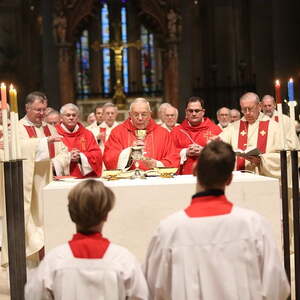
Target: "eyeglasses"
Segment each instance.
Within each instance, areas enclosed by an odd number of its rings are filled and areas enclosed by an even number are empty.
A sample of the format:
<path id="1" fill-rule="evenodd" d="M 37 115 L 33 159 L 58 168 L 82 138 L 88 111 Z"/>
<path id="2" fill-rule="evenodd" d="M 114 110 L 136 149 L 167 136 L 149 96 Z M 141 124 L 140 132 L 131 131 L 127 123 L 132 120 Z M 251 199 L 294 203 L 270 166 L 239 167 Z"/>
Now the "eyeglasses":
<path id="1" fill-rule="evenodd" d="M 198 113 L 203 111 L 203 109 L 187 109 L 187 112 L 192 114 L 193 112 Z"/>
<path id="2" fill-rule="evenodd" d="M 241 108 L 241 112 L 245 114 L 246 113 L 253 113 L 257 107 L 257 105 L 256 105 L 252 107 L 247 107 Z"/>
<path id="3" fill-rule="evenodd" d="M 136 119 L 140 117 L 143 118 L 143 119 L 148 117 L 149 115 L 149 113 L 134 113 L 130 115 L 132 116 L 130 117 L 132 117 Z"/>

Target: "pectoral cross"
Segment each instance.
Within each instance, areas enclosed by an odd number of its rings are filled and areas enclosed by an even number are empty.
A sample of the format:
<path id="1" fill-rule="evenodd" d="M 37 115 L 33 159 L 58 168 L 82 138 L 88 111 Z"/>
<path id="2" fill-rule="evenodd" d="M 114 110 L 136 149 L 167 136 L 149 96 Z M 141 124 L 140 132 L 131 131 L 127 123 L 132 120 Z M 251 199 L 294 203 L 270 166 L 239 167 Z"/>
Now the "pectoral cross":
<path id="1" fill-rule="evenodd" d="M 124 109 L 126 105 L 125 101 L 126 97 L 123 90 L 122 77 L 122 59 L 123 49 L 125 48 L 134 47 L 138 49 L 142 48 L 141 47 L 141 42 L 142 41 L 138 40 L 137 41 L 129 43 L 124 43 L 121 41 L 114 41 L 110 43 L 106 43 L 100 44 L 100 42 L 98 41 L 93 42 L 92 47 L 95 51 L 99 51 L 100 49 L 107 48 L 111 49 L 114 53 L 115 71 L 115 73 L 116 83 L 114 87 L 115 91 L 113 97 L 114 102 L 115 102 L 120 109 Z"/>

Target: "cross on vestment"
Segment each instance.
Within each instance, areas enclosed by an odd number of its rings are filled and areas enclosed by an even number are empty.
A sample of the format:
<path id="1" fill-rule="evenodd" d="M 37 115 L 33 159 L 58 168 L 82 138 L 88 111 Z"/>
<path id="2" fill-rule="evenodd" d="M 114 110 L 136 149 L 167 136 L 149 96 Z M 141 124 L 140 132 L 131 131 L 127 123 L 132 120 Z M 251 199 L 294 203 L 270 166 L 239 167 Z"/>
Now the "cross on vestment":
<path id="1" fill-rule="evenodd" d="M 95 51 L 99 51 L 100 49 L 107 48 L 111 49 L 114 53 L 115 71 L 116 84 L 115 85 L 115 90 L 114 94 L 113 99 L 117 105 L 120 109 L 124 109 L 126 105 L 125 102 L 126 97 L 123 90 L 122 79 L 122 65 L 123 49 L 131 47 L 136 47 L 134 48 L 140 49 L 141 47 L 141 42 L 142 41 L 138 40 L 137 41 L 129 43 L 124 42 L 120 41 L 114 41 L 110 43 L 106 43 L 100 44 L 100 42 L 98 41 L 93 42 L 92 47 Z"/>
<path id="2" fill-rule="evenodd" d="M 207 132 L 203 134 L 203 136 L 206 140 L 207 143 L 209 141 L 211 137 L 215 136 L 209 129 Z"/>

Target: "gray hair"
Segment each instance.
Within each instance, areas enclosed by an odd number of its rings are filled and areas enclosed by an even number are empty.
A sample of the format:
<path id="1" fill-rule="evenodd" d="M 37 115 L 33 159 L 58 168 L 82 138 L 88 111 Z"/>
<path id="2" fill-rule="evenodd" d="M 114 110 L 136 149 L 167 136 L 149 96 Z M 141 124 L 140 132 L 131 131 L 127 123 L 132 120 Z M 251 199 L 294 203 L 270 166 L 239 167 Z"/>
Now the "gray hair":
<path id="1" fill-rule="evenodd" d="M 30 93 L 26 96 L 25 101 L 26 106 L 27 104 L 31 104 L 35 101 L 37 100 L 43 103 L 48 101 L 48 100 L 45 93 L 39 91 L 35 91 Z"/>
<path id="2" fill-rule="evenodd" d="M 255 93 L 251 92 L 248 92 L 244 94 L 240 97 L 240 102 L 244 100 L 249 99 L 249 98 L 255 100 L 255 101 L 257 104 L 261 101 L 260 100 L 259 96 Z"/>
<path id="3" fill-rule="evenodd" d="M 148 101 L 144 98 L 138 97 L 140 98 L 136 98 L 130 105 L 129 111 L 131 112 L 132 110 L 133 105 L 140 103 L 146 104 L 148 108 L 149 112 L 151 112 L 151 110 L 150 106 L 149 101 Z"/>
<path id="4" fill-rule="evenodd" d="M 79 107 L 72 103 L 68 103 L 64 105 L 63 105 L 60 110 L 60 114 L 64 114 L 67 109 L 69 109 L 76 112 L 78 116 L 80 112 Z"/>
<path id="5" fill-rule="evenodd" d="M 240 119 L 241 115 L 241 114 L 239 110 L 235 109 L 231 109 L 231 115 L 232 113 L 232 112 L 236 112 L 238 115 Z"/>
<path id="6" fill-rule="evenodd" d="M 231 112 L 229 108 L 225 107 L 222 107 L 218 109 L 216 115 L 217 113 L 217 116 L 220 114 L 222 109 L 226 109 L 228 112 L 230 116 L 231 114 Z"/>
<path id="7" fill-rule="evenodd" d="M 262 101 L 263 103 L 264 99 L 268 99 L 268 98 L 272 100 L 274 105 L 276 102 L 274 97 L 270 95 L 266 95 L 264 96 L 263 96 L 261 101 Z"/>
<path id="8" fill-rule="evenodd" d="M 117 112 L 118 110 L 118 109 L 116 105 L 110 102 L 107 102 L 109 103 L 105 103 L 102 107 L 103 111 L 103 114 L 105 110 L 110 107 L 114 108 Z"/>
<path id="9" fill-rule="evenodd" d="M 56 110 L 52 109 L 54 110 L 52 110 L 45 116 L 47 117 L 51 115 L 56 115 L 60 116 L 60 112 Z"/>

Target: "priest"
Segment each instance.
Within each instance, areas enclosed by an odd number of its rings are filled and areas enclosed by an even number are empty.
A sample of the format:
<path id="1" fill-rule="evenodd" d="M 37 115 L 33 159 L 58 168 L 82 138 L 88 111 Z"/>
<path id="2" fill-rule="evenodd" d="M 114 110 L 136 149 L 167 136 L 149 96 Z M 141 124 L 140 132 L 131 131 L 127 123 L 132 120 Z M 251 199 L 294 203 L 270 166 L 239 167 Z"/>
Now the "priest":
<path id="1" fill-rule="evenodd" d="M 235 150 L 239 149 L 244 150 L 255 147 L 260 151 L 261 155 L 255 156 L 238 157 L 236 165 L 236 170 L 246 170 L 257 173 L 261 175 L 280 178 L 280 159 L 278 151 L 281 147 L 279 125 L 267 116 L 261 113 L 261 106 L 259 98 L 257 94 L 249 92 L 240 97 L 240 102 L 241 110 L 244 115 L 242 119 L 233 123 L 220 134 L 220 138 L 224 141 L 232 145 Z"/>
<path id="2" fill-rule="evenodd" d="M 295 122 L 291 120 L 291 118 L 284 114 L 282 115 L 284 130 L 285 136 L 288 149 L 299 149 L 299 139 L 296 133 Z M 274 97 L 270 95 L 265 95 L 262 99 L 261 103 L 262 105 L 262 112 L 266 115 L 270 117 L 273 121 L 279 122 L 278 113 L 276 109 L 276 103 Z"/>
<path id="3" fill-rule="evenodd" d="M 209 140 L 220 133 L 223 130 L 208 118 L 204 117 L 205 113 L 205 109 L 204 100 L 199 97 L 190 97 L 187 102 L 185 112 L 186 116 L 184 121 L 178 126 L 173 129 L 171 133 L 175 146 L 180 154 L 180 167 L 179 174 L 192 174 L 194 165 L 200 153 L 202 148 L 206 145 Z"/>
<path id="4" fill-rule="evenodd" d="M 23 164 L 24 180 L 24 198 L 26 245 L 27 265 L 34 266 L 43 255 L 42 249 L 44 245 L 43 220 L 42 197 L 42 188 L 52 181 L 53 170 L 58 175 L 67 175 L 69 166 L 69 157 L 67 149 L 61 141 L 61 137 L 57 133 L 54 127 L 44 122 L 45 113 L 47 108 L 47 99 L 45 94 L 37 91 L 31 93 L 26 97 L 25 102 L 26 116 L 19 121 L 19 132 L 22 158 L 24 158 Z M 7 259 L 6 255 L 2 255 L 2 264 L 6 263 Z"/>
<path id="5" fill-rule="evenodd" d="M 135 167 L 131 156 L 132 146 L 139 146 L 143 148 L 144 156 L 146 158 L 139 162 L 139 167 L 144 170 L 151 169 L 157 167 L 178 167 L 178 156 L 175 151 L 171 137 L 168 131 L 155 123 L 151 116 L 151 111 L 149 103 L 145 98 L 136 98 L 130 106 L 129 118 L 124 122 L 112 130 L 111 134 L 105 145 L 104 158 L 104 162 L 107 169 L 134 169 Z M 139 135 L 139 130 L 144 132 L 145 134 L 142 139 Z"/>
<path id="6" fill-rule="evenodd" d="M 101 151 L 91 131 L 85 128 L 79 121 L 79 108 L 70 102 L 62 107 L 60 111 L 61 117 L 61 123 L 56 125 L 56 128 L 59 134 L 63 137 L 62 140 L 67 147 L 70 154 L 70 175 L 77 178 L 92 177 L 98 177 L 101 175 L 102 167 L 102 156 Z"/>

